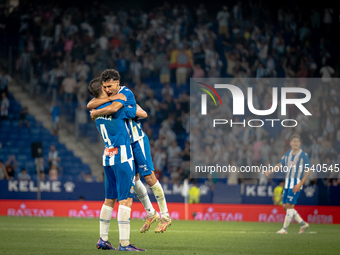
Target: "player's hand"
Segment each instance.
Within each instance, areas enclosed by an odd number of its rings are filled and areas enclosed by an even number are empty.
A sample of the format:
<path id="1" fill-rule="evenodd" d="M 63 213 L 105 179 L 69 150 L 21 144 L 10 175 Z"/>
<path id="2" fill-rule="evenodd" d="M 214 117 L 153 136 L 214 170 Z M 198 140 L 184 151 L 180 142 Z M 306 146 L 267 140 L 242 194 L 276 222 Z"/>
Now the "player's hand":
<path id="1" fill-rule="evenodd" d="M 265 176 L 268 177 L 271 175 L 271 172 L 267 171 L 266 173 L 265 171 Z"/>
<path id="2" fill-rule="evenodd" d="M 296 184 L 293 189 L 293 193 L 296 193 L 300 191 L 301 187 L 301 185 L 300 184 Z"/>
<path id="3" fill-rule="evenodd" d="M 119 93 L 115 95 L 111 95 L 110 97 L 111 101 L 119 99 L 120 100 L 127 101 L 126 96 L 124 94 L 120 93 Z"/>
<path id="4" fill-rule="evenodd" d="M 95 120 L 97 115 L 96 114 L 96 110 L 91 110 L 90 113 L 90 115 L 93 121 Z"/>

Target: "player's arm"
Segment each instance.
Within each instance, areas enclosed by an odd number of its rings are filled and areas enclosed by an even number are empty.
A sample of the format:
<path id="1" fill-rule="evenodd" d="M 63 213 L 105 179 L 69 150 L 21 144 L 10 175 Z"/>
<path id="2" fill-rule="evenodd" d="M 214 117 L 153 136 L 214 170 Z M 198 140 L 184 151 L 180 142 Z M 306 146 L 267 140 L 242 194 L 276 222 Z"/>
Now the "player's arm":
<path id="1" fill-rule="evenodd" d="M 265 176 L 269 177 L 273 171 L 278 172 L 279 170 L 282 166 L 282 164 L 281 163 L 277 163 L 279 164 L 275 165 L 273 169 L 269 169 L 269 170 L 265 172 Z"/>
<path id="2" fill-rule="evenodd" d="M 144 119 L 148 117 L 148 114 L 137 104 L 136 118 L 137 116 L 138 118 L 139 119 Z"/>
<path id="3" fill-rule="evenodd" d="M 125 101 L 127 100 L 125 95 L 121 93 L 118 93 L 118 94 L 110 96 L 111 97 L 101 98 L 94 98 L 87 104 L 87 108 L 90 109 L 94 109 L 108 102 L 116 100 L 121 100 Z"/>
<path id="4" fill-rule="evenodd" d="M 121 108 L 123 107 L 123 104 L 120 102 L 114 101 L 112 104 L 100 109 L 96 110 L 91 110 L 90 113 L 92 119 L 94 120 L 96 116 L 103 115 L 109 115 L 115 113 Z"/>
<path id="5" fill-rule="evenodd" d="M 134 106 L 136 107 L 130 106 L 128 106 L 124 108 L 124 111 L 127 119 L 133 119 L 137 117 L 137 118 L 142 119 L 147 117 L 147 113 L 138 105 Z"/>
<path id="6" fill-rule="evenodd" d="M 300 182 L 294 186 L 293 191 L 295 193 L 299 192 L 301 188 L 301 187 L 305 182 L 308 178 L 311 173 L 310 168 L 307 168 L 303 171 L 305 172 L 304 176 Z"/>

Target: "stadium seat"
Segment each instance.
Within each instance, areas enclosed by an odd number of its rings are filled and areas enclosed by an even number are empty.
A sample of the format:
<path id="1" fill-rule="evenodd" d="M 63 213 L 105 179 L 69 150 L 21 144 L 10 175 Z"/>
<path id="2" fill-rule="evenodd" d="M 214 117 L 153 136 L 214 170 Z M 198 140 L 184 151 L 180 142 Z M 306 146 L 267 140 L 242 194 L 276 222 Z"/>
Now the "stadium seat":
<path id="1" fill-rule="evenodd" d="M 34 116 L 27 114 L 26 118 L 30 124 L 30 129 L 24 126 L 23 128 L 19 128 L 19 121 L 18 119 L 22 108 L 19 102 L 16 102 L 11 94 L 9 94 L 10 104 L 11 104 L 10 113 L 13 115 L 12 120 L 8 120 L 0 121 L 0 136 L 1 140 L 0 155 L 0 160 L 6 162 L 11 155 L 16 155 L 16 159 L 18 162 L 18 168 L 15 170 L 16 174 L 21 171 L 22 168 L 26 168 L 27 172 L 33 177 L 36 178 L 36 168 L 34 159 L 31 156 L 31 142 L 42 142 L 43 150 L 43 157 L 47 166 L 48 162 L 48 153 L 52 144 L 56 146 L 62 160 L 60 164 L 64 169 L 64 173 L 66 171 L 72 172 L 64 178 L 70 181 L 76 180 L 81 171 L 91 172 L 90 168 L 87 164 L 83 164 L 80 158 L 75 157 L 72 151 L 67 150 L 64 144 L 59 143 L 57 136 L 52 136 L 49 130 L 45 129 L 41 123 L 35 120 Z M 93 129 L 93 125 L 91 125 L 91 132 L 96 135 L 93 139 L 98 139 L 97 130 Z M 70 106 L 73 112 L 76 106 L 78 105 L 72 104 Z"/>

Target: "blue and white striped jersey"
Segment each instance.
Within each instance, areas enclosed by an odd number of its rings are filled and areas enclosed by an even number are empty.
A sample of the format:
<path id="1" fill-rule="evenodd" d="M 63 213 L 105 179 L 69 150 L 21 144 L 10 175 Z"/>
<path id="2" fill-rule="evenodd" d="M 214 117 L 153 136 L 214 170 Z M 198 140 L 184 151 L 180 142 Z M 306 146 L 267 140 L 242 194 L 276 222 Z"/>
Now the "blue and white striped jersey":
<path id="1" fill-rule="evenodd" d="M 131 143 L 133 143 L 143 138 L 145 134 L 144 133 L 142 130 L 141 125 L 141 123 L 137 120 L 133 118 L 126 121 L 128 127 L 129 133 L 131 139 Z M 121 93 L 125 95 L 127 100 L 128 101 L 118 100 L 114 100 L 123 104 L 123 106 L 128 106 L 128 105 L 132 106 L 136 106 L 136 103 L 135 98 L 131 90 L 124 86 L 122 86 L 118 93 Z"/>
<path id="2" fill-rule="evenodd" d="M 105 149 L 103 155 L 103 166 L 109 166 L 118 164 L 123 163 L 133 158 L 131 143 L 129 135 L 127 126 L 125 120 L 135 118 L 136 110 L 136 106 L 128 106 L 122 108 L 114 114 L 108 115 L 103 115 L 99 116 L 95 119 L 95 123 L 97 128 L 105 144 Z M 98 109 L 102 108 L 111 104 L 111 102 L 104 104 L 97 108 Z"/>
<path id="3" fill-rule="evenodd" d="M 288 189 L 293 189 L 296 184 L 300 182 L 304 175 L 305 169 L 310 167 L 310 161 L 308 156 L 305 152 L 300 149 L 297 154 L 293 155 L 291 150 L 287 151 L 285 155 L 281 158 L 280 162 L 284 168 L 284 171 L 286 171 L 285 184 L 285 188 Z M 303 188 L 301 185 L 301 189 Z"/>

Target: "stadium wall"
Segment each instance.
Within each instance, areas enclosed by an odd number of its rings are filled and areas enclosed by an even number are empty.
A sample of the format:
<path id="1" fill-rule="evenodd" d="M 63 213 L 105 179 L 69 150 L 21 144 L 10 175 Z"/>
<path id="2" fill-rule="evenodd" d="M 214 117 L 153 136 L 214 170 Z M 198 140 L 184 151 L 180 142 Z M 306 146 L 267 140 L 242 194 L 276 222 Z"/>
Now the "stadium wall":
<path id="1" fill-rule="evenodd" d="M 168 203 L 170 215 L 173 220 L 182 220 L 187 217 L 190 220 L 208 221 L 261 222 L 283 222 L 285 215 L 283 207 L 267 205 L 245 205 L 223 204 L 191 204 L 186 208 L 185 203 Z M 49 217 L 65 217 L 88 218 L 99 218 L 102 202 L 96 201 L 47 201 L 25 200 L 0 200 L 0 215 L 9 216 Z M 340 224 L 340 207 L 330 206 L 297 206 L 300 215 L 310 223 L 315 224 Z M 147 216 L 141 203 L 133 203 L 131 217 L 135 219 L 142 219 Z M 117 210 L 118 206 L 116 205 L 112 213 L 112 217 L 117 219 Z M 154 207 L 158 208 L 157 204 L 153 203 Z"/>
<path id="2" fill-rule="evenodd" d="M 275 187 L 270 185 L 227 185 L 224 183 L 216 183 L 213 191 L 210 190 L 210 185 L 200 184 L 200 203 L 229 204 L 272 204 L 273 191 Z M 41 200 L 75 200 L 84 199 L 90 201 L 101 201 L 104 197 L 104 183 L 96 183 L 76 182 L 68 180 L 66 181 L 44 181 L 41 185 Z M 340 206 L 340 186 L 332 186 L 322 189 L 317 186 L 305 186 L 300 194 L 298 201 L 298 205 L 329 205 Z M 0 199 L 37 199 L 37 186 L 36 181 L 1 180 L 0 183 Z M 168 202 L 185 202 L 182 193 L 183 185 L 166 184 L 162 184 L 166 198 Z M 151 201 L 156 202 L 154 195 L 148 185 L 146 185 Z"/>

